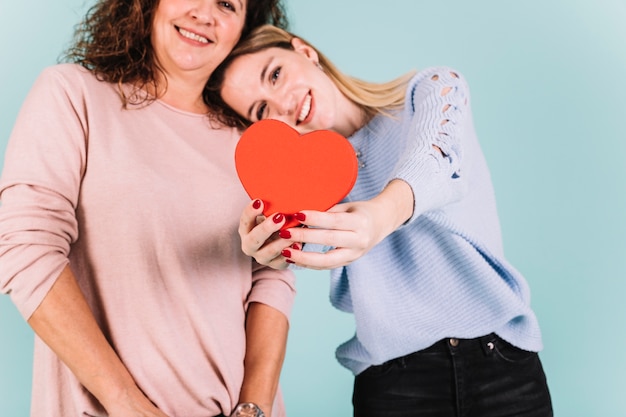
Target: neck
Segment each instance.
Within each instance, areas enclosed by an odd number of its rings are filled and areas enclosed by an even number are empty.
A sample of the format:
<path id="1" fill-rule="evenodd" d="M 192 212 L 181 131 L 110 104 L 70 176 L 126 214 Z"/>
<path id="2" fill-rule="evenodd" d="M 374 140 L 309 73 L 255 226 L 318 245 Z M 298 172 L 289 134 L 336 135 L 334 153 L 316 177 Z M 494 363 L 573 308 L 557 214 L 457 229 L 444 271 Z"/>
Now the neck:
<path id="1" fill-rule="evenodd" d="M 334 130 L 346 137 L 350 136 L 367 124 L 370 118 L 361 106 L 345 97 L 345 102 L 341 107 L 346 109 L 343 118 L 339 122 L 340 124 Z"/>
<path id="2" fill-rule="evenodd" d="M 207 81 L 207 77 L 173 77 L 168 74 L 164 74 L 158 85 L 158 92 L 154 95 L 169 105 L 181 110 L 193 113 L 204 114 L 208 113 L 208 106 L 203 102 L 202 92 Z"/>

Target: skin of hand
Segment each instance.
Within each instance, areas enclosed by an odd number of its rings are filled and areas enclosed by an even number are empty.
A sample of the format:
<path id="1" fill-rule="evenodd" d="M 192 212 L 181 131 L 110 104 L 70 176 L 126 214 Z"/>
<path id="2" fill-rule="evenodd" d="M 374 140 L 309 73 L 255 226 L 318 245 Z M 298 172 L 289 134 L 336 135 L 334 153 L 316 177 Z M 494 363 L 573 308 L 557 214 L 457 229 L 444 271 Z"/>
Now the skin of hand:
<path id="1" fill-rule="evenodd" d="M 42 302 L 29 319 L 28 323 L 38 335 L 59 357 L 72 371 L 83 385 L 97 398 L 107 411 L 110 417 L 167 417 L 141 391 L 136 385 L 132 377 L 102 333 L 69 267 L 66 267 Z"/>
<path id="2" fill-rule="evenodd" d="M 263 204 L 261 200 L 255 200 L 243 210 L 240 220 L 238 231 L 242 242 L 241 246 L 242 250 L 245 254 L 254 258 L 259 264 L 269 266 L 275 269 L 285 269 L 289 265 L 281 255 L 281 251 L 293 243 L 279 238 L 278 233 L 285 221 L 285 217 L 279 213 L 266 217 L 262 216 L 263 208 Z"/>
<path id="3" fill-rule="evenodd" d="M 246 334 L 247 344 L 244 362 L 245 373 L 238 403 L 252 402 L 258 405 L 267 417 L 271 416 L 273 403 L 278 387 L 279 378 L 286 351 L 286 345 L 289 326 L 287 318 L 279 311 L 267 305 L 260 303 L 251 303 L 248 309 L 246 320 Z"/>
<path id="4" fill-rule="evenodd" d="M 408 220 L 412 216 L 414 198 L 412 190 L 408 184 L 401 180 L 392 180 L 380 194 L 371 200 L 338 204 L 326 212 L 302 210 L 301 214 L 306 218 L 300 222 L 309 228 L 292 228 L 279 232 L 279 239 L 276 235 L 284 221 L 276 223 L 273 216 L 256 224 L 256 216 L 261 212 L 250 204 L 242 214 L 239 231 L 242 239 L 242 249 L 250 256 L 254 257 L 259 263 L 277 268 L 286 268 L 290 262 L 309 269 L 331 269 L 346 265 L 362 256 L 378 243 Z M 326 253 L 304 252 L 291 246 L 294 242 L 311 243 L 335 247 Z"/>

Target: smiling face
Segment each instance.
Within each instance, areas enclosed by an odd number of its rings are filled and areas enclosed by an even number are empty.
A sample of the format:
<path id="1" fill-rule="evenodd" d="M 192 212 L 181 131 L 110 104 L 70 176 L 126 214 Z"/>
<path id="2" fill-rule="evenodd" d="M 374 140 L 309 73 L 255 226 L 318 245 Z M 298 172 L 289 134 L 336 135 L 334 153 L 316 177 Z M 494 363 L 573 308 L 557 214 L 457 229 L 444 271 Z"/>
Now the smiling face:
<path id="1" fill-rule="evenodd" d="M 176 77 L 182 74 L 192 73 L 204 78 L 208 78 L 215 68 L 222 62 L 238 41 L 245 22 L 247 0 L 232 0 L 228 1 L 208 0 L 160 0 L 154 15 L 153 24 L 152 42 L 158 62 L 161 67 L 169 77 Z"/>
<path id="2" fill-rule="evenodd" d="M 351 135 L 363 123 L 354 121 L 360 114 L 358 107 L 344 96 L 334 83 L 318 65 L 318 54 L 310 47 L 296 37 L 292 41 L 293 50 L 275 47 L 235 58 L 226 71 L 221 90 L 221 95 L 225 103 L 243 117 L 253 122 L 268 118 L 280 120 L 295 128 L 301 134 L 322 129 L 333 130 L 345 136 Z"/>

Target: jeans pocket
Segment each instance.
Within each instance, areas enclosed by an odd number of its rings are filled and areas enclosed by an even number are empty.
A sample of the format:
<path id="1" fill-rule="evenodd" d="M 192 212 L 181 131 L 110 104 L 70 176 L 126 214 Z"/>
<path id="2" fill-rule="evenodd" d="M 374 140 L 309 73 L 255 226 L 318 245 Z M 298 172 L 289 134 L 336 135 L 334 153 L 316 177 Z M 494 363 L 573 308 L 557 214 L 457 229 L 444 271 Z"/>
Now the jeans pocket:
<path id="1" fill-rule="evenodd" d="M 399 359 L 393 359 L 378 365 L 373 365 L 369 367 L 357 376 L 364 378 L 374 378 L 381 377 L 387 374 L 391 369 L 395 367 L 394 363 Z"/>
<path id="2" fill-rule="evenodd" d="M 527 351 L 519 348 L 513 345 L 498 337 L 493 341 L 495 354 L 504 361 L 512 363 L 518 363 L 527 361 L 532 359 L 537 356 L 537 352 Z"/>

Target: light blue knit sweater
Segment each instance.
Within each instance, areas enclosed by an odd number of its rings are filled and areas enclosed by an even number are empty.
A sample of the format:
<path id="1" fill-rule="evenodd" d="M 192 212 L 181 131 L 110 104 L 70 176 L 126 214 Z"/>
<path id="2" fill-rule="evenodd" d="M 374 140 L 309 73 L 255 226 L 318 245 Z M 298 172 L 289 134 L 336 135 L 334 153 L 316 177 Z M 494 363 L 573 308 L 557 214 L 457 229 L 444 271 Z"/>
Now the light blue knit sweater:
<path id="1" fill-rule="evenodd" d="M 338 361 L 357 375 L 369 366 L 425 348 L 445 337 L 472 338 L 495 332 L 504 339 L 525 350 L 538 351 L 543 347 L 539 327 L 531 307 L 528 286 L 524 279 L 504 258 L 495 199 L 489 172 L 474 131 L 467 84 L 459 73 L 449 68 L 432 68 L 417 73 L 407 89 L 405 112 L 398 112 L 397 118 L 378 116 L 349 138 L 361 161 L 357 182 L 345 201 L 369 200 L 378 194 L 391 179 L 400 178 L 411 184 L 415 197 L 415 211 L 411 219 L 360 259 L 347 266 L 331 271 L 331 302 L 337 308 L 355 315 L 356 335 L 337 348 Z M 446 156 L 433 149 L 435 143 Z"/>

